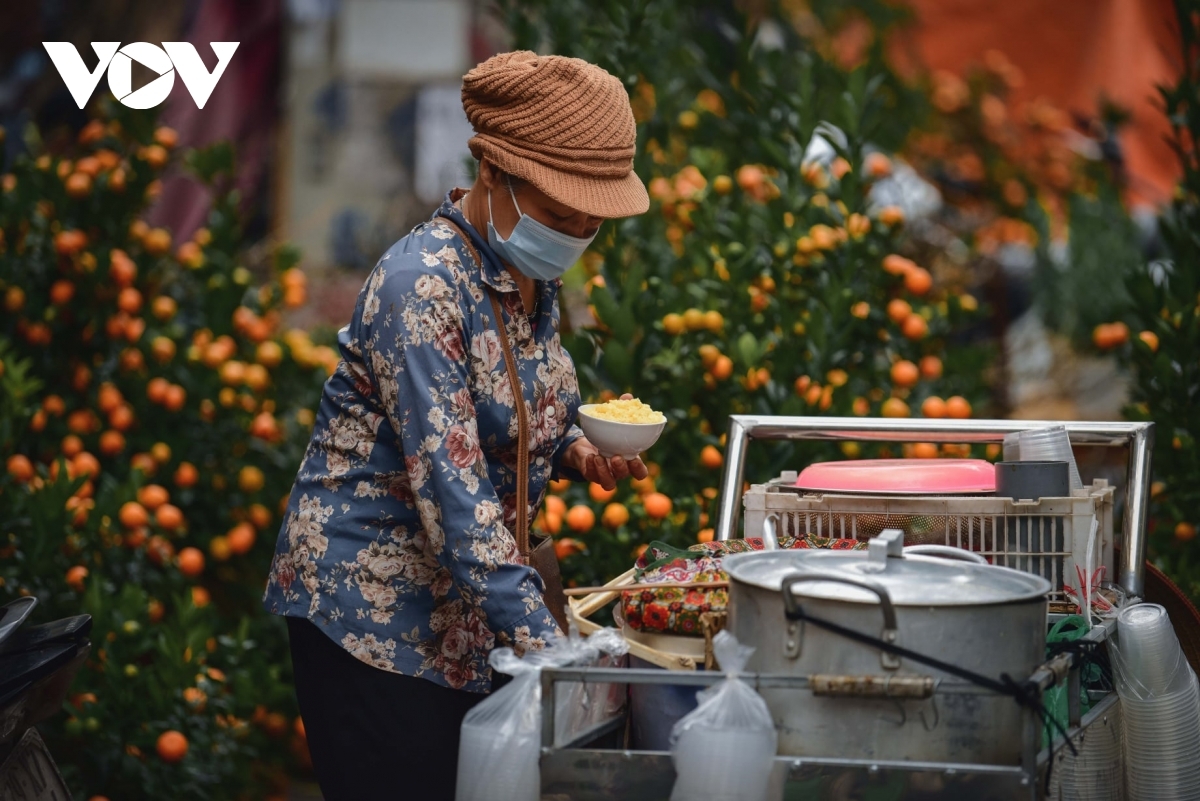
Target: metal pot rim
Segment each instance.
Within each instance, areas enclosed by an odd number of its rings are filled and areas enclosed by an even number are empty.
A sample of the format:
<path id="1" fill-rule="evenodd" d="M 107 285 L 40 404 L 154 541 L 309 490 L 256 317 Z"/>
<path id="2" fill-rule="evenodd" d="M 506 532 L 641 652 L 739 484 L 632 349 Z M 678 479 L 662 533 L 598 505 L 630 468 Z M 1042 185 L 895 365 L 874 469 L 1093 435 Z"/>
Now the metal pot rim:
<path id="1" fill-rule="evenodd" d="M 781 593 L 783 577 L 790 572 L 835 573 L 858 579 L 868 579 L 884 586 L 896 607 L 935 607 L 992 606 L 1044 600 L 1053 587 L 1042 577 L 1011 568 L 942 559 L 937 557 L 912 555 L 889 559 L 886 568 L 873 570 L 867 554 L 861 551 L 798 550 L 784 551 L 758 551 L 727 555 L 721 564 L 733 583 Z M 867 591 L 842 583 L 814 581 L 793 585 L 792 592 L 802 598 L 840 601 L 878 606 L 879 599 Z"/>

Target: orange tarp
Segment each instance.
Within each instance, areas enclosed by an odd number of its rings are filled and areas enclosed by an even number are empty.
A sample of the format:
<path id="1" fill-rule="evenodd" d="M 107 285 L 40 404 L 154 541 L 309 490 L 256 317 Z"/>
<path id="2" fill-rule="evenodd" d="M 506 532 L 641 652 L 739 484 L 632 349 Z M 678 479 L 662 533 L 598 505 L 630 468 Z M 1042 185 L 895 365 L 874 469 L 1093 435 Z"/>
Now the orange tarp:
<path id="1" fill-rule="evenodd" d="M 1155 86 L 1174 83 L 1179 72 L 1179 44 L 1171 0 L 907 0 L 916 17 L 912 28 L 892 42 L 902 60 L 914 57 L 927 67 L 962 74 L 973 65 L 978 65 L 987 50 L 998 49 L 1024 73 L 1024 85 L 1014 92 L 1014 103 L 1044 97 L 1068 112 L 1095 118 L 1102 96 L 1133 115 L 1119 135 L 1129 177 L 1129 201 L 1160 204 L 1169 198 L 1180 169 L 1164 137 L 1170 133 Z"/>

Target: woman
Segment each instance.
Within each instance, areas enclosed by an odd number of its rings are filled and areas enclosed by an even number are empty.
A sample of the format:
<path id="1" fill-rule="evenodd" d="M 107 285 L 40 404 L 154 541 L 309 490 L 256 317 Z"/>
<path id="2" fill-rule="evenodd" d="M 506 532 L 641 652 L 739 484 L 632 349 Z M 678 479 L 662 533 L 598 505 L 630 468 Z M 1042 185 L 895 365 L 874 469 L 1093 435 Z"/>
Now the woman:
<path id="1" fill-rule="evenodd" d="M 543 582 L 518 552 L 514 538 L 518 424 L 516 391 L 527 408 L 529 517 L 534 516 L 551 478 L 563 476 L 612 488 L 621 477 L 647 475 L 641 460 L 605 459 L 573 423 L 580 401 L 574 367 L 559 340 L 558 277 L 580 257 L 604 220 L 645 212 L 648 193 L 632 170 L 636 130 L 627 95 L 616 77 L 577 59 L 521 52 L 497 55 L 465 75 L 461 96 L 476 134 L 468 144 L 480 167 L 472 189 L 452 191 L 431 219 L 389 248 L 368 277 L 348 326 L 338 333 L 342 360 L 325 387 L 314 432 L 291 494 L 263 601 L 270 612 L 287 616 L 298 698 L 317 777 L 328 800 L 378 798 L 453 798 L 460 724 L 466 712 L 493 688 L 487 654 L 495 647 L 540 648 L 559 631 L 542 598 Z M 519 379 L 515 392 L 504 357 L 504 339 L 511 347 Z M 506 336 L 500 337 L 491 296 L 499 300 Z"/>

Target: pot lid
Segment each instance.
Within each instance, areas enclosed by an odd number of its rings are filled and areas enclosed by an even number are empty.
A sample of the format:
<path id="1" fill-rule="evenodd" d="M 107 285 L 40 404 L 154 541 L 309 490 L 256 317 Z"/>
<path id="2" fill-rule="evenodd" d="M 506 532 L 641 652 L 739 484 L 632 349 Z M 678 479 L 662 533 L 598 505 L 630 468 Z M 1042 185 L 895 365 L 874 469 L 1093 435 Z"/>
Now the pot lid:
<path id="1" fill-rule="evenodd" d="M 722 566 L 732 580 L 775 591 L 781 590 L 784 577 L 793 573 L 831 576 L 831 581 L 809 580 L 792 584 L 792 591 L 796 596 L 863 603 L 879 603 L 876 593 L 855 585 L 856 580 L 882 586 L 896 606 L 964 606 L 1009 603 L 1043 598 L 1052 590 L 1050 582 L 1038 576 L 1014 569 L 947 558 L 902 553 L 900 531 L 890 530 L 872 540 L 870 551 L 792 550 L 750 552 L 730 555 L 723 559 Z"/>
<path id="2" fill-rule="evenodd" d="M 995 492 L 995 466 L 987 461 L 976 459 L 881 459 L 877 460 L 857 460 L 814 463 L 800 473 L 795 483 L 797 488 L 809 491 L 836 493 L 898 494 L 902 495 L 989 494 Z"/>

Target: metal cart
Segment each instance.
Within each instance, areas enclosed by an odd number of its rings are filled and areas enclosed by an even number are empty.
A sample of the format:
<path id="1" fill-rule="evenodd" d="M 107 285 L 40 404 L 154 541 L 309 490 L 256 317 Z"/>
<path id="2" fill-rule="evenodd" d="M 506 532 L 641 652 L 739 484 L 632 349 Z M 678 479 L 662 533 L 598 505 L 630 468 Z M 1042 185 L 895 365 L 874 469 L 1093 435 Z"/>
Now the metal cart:
<path id="1" fill-rule="evenodd" d="M 1025 710 L 1020 764 L 1006 765 L 855 760 L 832 755 L 819 757 L 776 756 L 773 779 L 782 799 L 886 798 L 923 799 L 1040 799 L 1059 784 L 1053 771 L 1064 764 L 1120 752 L 1119 701 L 1115 693 L 1093 693 L 1091 709 L 1084 715 L 1080 701 L 1081 661 L 1076 652 L 1066 652 L 1040 666 L 1028 680 L 1042 690 L 1058 685 L 1068 687 L 1069 721 L 1067 736 L 1056 738 L 1049 748 L 1041 748 L 1042 723 L 1033 711 Z M 1126 448 L 1128 452 L 1128 470 L 1117 582 L 1130 597 L 1142 596 L 1146 521 L 1154 431 L 1150 423 L 1063 423 L 1043 421 L 963 420 L 892 420 L 845 418 L 731 416 L 716 533 L 719 540 L 734 537 L 740 513 L 747 449 L 751 440 L 797 440 L 965 443 L 978 444 L 1001 443 L 1005 435 L 1036 427 L 1065 425 L 1073 445 Z M 604 695 L 613 684 L 710 686 L 724 678 L 719 672 L 584 667 L 543 669 L 543 748 L 541 760 L 542 798 L 580 801 L 668 799 L 676 776 L 669 751 L 631 751 L 621 747 L 628 722 L 628 712 L 603 721 L 565 743 L 555 734 L 554 705 L 556 687 L 565 682 L 580 682 Z M 741 678 L 757 687 L 789 688 L 799 692 L 823 692 L 808 676 L 743 674 Z M 990 692 L 968 683 L 941 679 L 931 689 L 931 696 L 986 695 Z M 1098 780 L 1113 789 L 1112 798 L 1123 798 L 1119 757 Z M 1099 644 L 1115 631 L 1114 619 L 1093 628 L 1084 639 Z M 1069 758 L 1068 738 L 1079 754 Z M 730 770 L 736 770 L 736 755 L 730 755 Z"/>

